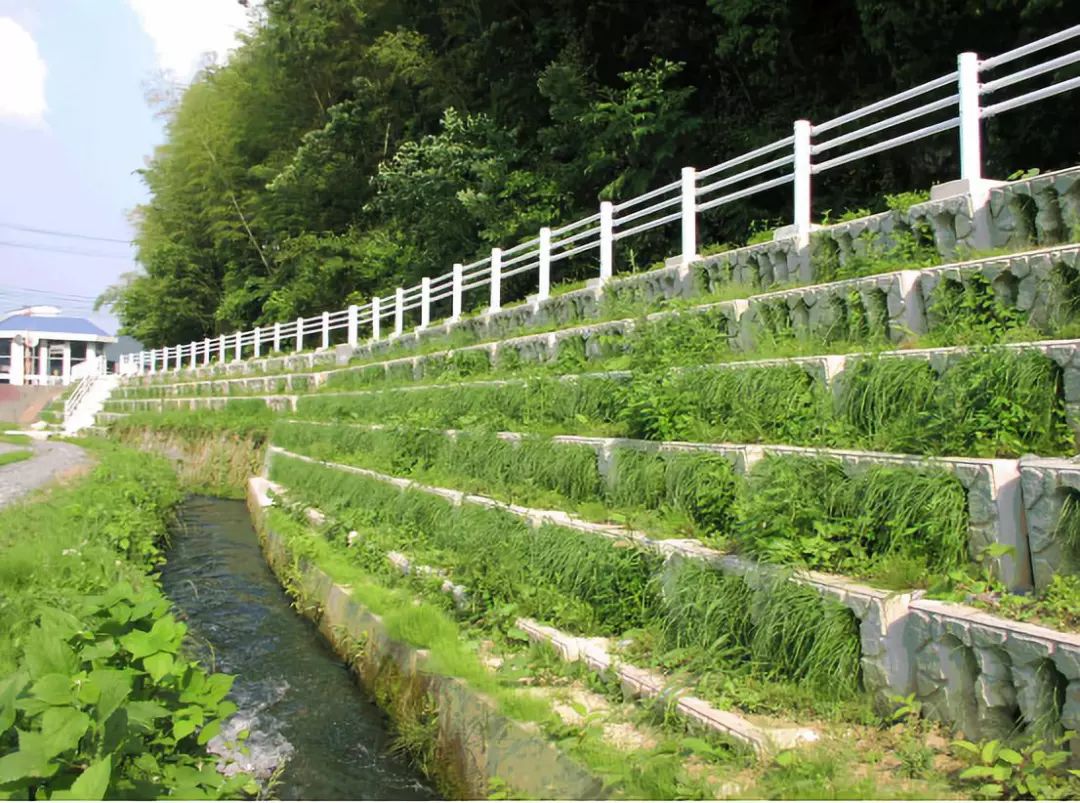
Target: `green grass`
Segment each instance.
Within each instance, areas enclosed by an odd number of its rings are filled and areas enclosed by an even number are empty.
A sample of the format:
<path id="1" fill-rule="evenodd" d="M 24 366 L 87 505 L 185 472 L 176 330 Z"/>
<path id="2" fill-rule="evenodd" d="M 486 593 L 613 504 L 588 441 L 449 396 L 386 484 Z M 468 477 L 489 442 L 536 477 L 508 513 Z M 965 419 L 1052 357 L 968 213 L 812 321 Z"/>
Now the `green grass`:
<path id="1" fill-rule="evenodd" d="M 945 574 L 968 564 L 967 498 L 960 481 L 944 470 L 918 469 L 896 466 L 872 466 L 849 477 L 837 459 L 795 456 L 767 456 L 753 467 L 737 504 L 735 536 L 743 552 L 766 561 L 865 576 L 905 588 L 926 586 L 932 574 Z"/>
<path id="2" fill-rule="evenodd" d="M 0 452 L 0 466 L 6 465 L 30 459 L 34 455 L 32 450 L 27 449 L 25 450 L 17 450 L 5 452 Z"/>
<path id="3" fill-rule="evenodd" d="M 641 640 L 656 644 L 653 665 L 671 665 L 697 673 L 734 672 L 768 680 L 800 683 L 832 701 L 852 698 L 860 693 L 858 627 L 849 610 L 810 589 L 787 581 L 783 575 L 757 577 L 753 588 L 740 578 L 727 577 L 701 564 L 678 562 L 662 569 L 659 557 L 613 541 L 551 526 L 532 531 L 512 515 L 467 505 L 457 509 L 444 500 L 415 491 L 401 491 L 382 482 L 276 456 L 270 474 L 296 495 L 341 520 L 340 525 L 327 535 L 328 543 L 341 544 L 345 528 L 354 528 L 361 536 L 349 552 L 366 571 L 393 576 L 383 556 L 387 550 L 405 548 L 414 560 L 444 567 L 469 590 L 472 622 L 510 622 L 518 615 L 532 616 L 577 633 L 596 635 L 649 632 L 656 634 Z"/>
<path id="4" fill-rule="evenodd" d="M 461 490 L 484 493 L 521 504 L 574 511 L 594 520 L 624 521 L 660 534 L 695 535 L 708 539 L 725 536 L 730 526 L 730 509 L 736 493 L 736 481 L 732 464 L 721 456 L 699 452 L 656 453 L 620 447 L 612 453 L 613 472 L 606 480 L 601 476 L 594 446 L 555 442 L 532 435 L 515 442 L 487 432 L 457 432 L 453 438 L 436 431 L 406 428 L 368 428 L 280 421 L 271 436 L 275 445 L 316 458 L 348 463 L 436 485 L 448 485 Z"/>
<path id="5" fill-rule="evenodd" d="M 706 367 L 684 371 L 635 372 L 628 379 L 591 375 L 565 379 L 548 375 L 503 383 L 479 383 L 412 389 L 389 389 L 351 397 L 314 394 L 300 398 L 297 415 L 304 418 L 447 428 L 503 429 L 671 440 L 721 441 L 871 449 L 915 454 L 1014 457 L 1024 454 L 1065 455 L 1074 452 L 1075 437 L 1065 421 L 1062 369 L 1036 350 L 978 350 L 953 357 L 941 372 L 922 360 L 870 357 L 853 359 L 840 379 L 839 393 L 827 389 L 800 367 L 791 365 Z"/>

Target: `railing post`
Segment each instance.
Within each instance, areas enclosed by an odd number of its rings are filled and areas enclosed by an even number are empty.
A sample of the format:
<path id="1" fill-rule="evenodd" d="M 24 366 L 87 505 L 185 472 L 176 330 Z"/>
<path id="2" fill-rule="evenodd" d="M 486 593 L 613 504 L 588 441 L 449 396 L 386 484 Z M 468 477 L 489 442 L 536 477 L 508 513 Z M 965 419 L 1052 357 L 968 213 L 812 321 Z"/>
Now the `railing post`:
<path id="1" fill-rule="evenodd" d="M 352 304 L 347 307 L 347 343 L 349 347 L 354 348 L 358 345 L 358 305 Z"/>
<path id="2" fill-rule="evenodd" d="M 380 338 L 381 328 L 381 322 L 380 297 L 376 296 L 371 299 L 372 313 L 372 340 L 377 342 Z"/>
<path id="3" fill-rule="evenodd" d="M 234 359 L 238 361 L 242 360 L 242 333 L 238 330 L 235 334 L 235 354 Z"/>
<path id="4" fill-rule="evenodd" d="M 192 341 L 190 345 L 190 361 L 189 366 L 193 369 L 197 367 L 197 351 L 196 342 Z"/>
<path id="5" fill-rule="evenodd" d="M 697 229 L 696 220 L 697 206 L 696 183 L 696 169 L 692 167 L 683 167 L 681 173 L 681 236 L 682 244 L 681 265 L 685 270 L 697 256 Z"/>
<path id="6" fill-rule="evenodd" d="M 295 346 L 294 351 L 299 353 L 303 348 L 304 324 L 304 318 L 299 316 L 296 322 Z"/>
<path id="7" fill-rule="evenodd" d="M 424 276 L 421 281 L 421 298 L 420 305 L 421 319 L 417 330 L 423 330 L 428 328 L 430 321 L 430 277 Z"/>
<path id="8" fill-rule="evenodd" d="M 538 278 L 538 300 L 542 301 L 550 297 L 550 275 L 551 253 L 551 227 L 542 227 L 539 232 L 539 255 Z"/>
<path id="9" fill-rule="evenodd" d="M 796 242 L 799 249 L 806 249 L 809 245 L 811 210 L 811 123 L 806 120 L 795 120 L 793 128 L 793 143 L 794 159 L 793 167 L 794 179 L 794 197 L 793 201 Z"/>
<path id="10" fill-rule="evenodd" d="M 490 294 L 489 313 L 498 312 L 501 308 L 501 283 L 502 251 L 498 248 L 493 248 L 491 253 L 490 276 Z"/>
<path id="11" fill-rule="evenodd" d="M 276 353 L 281 351 L 281 322 L 276 322 L 273 328 L 272 343 L 273 351 Z"/>
<path id="12" fill-rule="evenodd" d="M 157 373 L 156 350 L 151 350 L 149 353 L 149 370 L 151 374 Z"/>
<path id="13" fill-rule="evenodd" d="M 600 242 L 599 246 L 600 272 L 599 277 L 601 285 L 605 284 L 613 275 L 613 204 L 607 200 L 600 203 Z"/>
<path id="14" fill-rule="evenodd" d="M 204 339 L 204 349 L 203 362 L 204 366 L 209 365 L 211 360 L 211 341 L 209 337 Z"/>
<path id="15" fill-rule="evenodd" d="M 219 337 L 219 362 L 224 364 L 226 360 L 226 337 L 223 333 Z"/>
<path id="16" fill-rule="evenodd" d="M 975 182 L 982 178 L 981 167 L 981 143 L 978 61 L 976 53 L 966 52 L 958 55 L 958 91 L 961 179 Z"/>
<path id="17" fill-rule="evenodd" d="M 398 287 L 395 291 L 394 331 L 394 337 L 399 337 L 403 334 L 404 318 L 404 288 Z"/>
<path id="18" fill-rule="evenodd" d="M 253 357 L 258 359 L 261 355 L 261 327 L 255 327 L 253 331 Z"/>
<path id="19" fill-rule="evenodd" d="M 462 309 L 463 283 L 463 277 L 464 269 L 462 263 L 455 263 L 453 266 L 452 291 L 452 313 L 450 321 L 455 323 L 461 319 Z"/>
<path id="20" fill-rule="evenodd" d="M 322 313 L 322 349 L 325 350 L 329 348 L 330 342 L 330 314 L 327 310 Z"/>

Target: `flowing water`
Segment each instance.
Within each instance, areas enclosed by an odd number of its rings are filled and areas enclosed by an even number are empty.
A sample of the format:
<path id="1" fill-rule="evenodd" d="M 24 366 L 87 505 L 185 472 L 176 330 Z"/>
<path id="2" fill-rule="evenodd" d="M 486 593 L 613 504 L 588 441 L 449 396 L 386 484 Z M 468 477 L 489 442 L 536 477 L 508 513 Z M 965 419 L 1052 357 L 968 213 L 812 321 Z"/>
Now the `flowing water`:
<path id="1" fill-rule="evenodd" d="M 182 526 L 175 536 L 162 577 L 164 589 L 189 627 L 189 634 L 206 666 L 237 676 L 230 696 L 240 708 L 223 733 L 227 736 L 247 728 L 249 755 L 240 757 L 249 770 L 266 777 L 277 765 L 285 764 L 273 794 L 283 799 L 435 799 L 434 788 L 403 759 L 390 754 L 391 736 L 384 716 L 356 685 L 345 667 L 310 622 L 298 615 L 265 562 L 245 506 L 240 502 L 193 496 L 181 509 Z"/>

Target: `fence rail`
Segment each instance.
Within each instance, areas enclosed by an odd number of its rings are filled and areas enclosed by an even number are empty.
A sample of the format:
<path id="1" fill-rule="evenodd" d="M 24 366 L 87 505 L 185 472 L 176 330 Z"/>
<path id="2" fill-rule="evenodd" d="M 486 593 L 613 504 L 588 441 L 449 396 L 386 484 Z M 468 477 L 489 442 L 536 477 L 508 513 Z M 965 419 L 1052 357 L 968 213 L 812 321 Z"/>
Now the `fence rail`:
<path id="1" fill-rule="evenodd" d="M 122 369 L 125 373 L 152 372 L 202 364 L 284 349 L 329 348 L 337 332 L 345 331 L 344 342 L 356 347 L 363 334 L 373 340 L 403 335 L 406 312 L 419 310 L 419 329 L 430 327 L 433 304 L 450 299 L 451 312 L 443 321 L 459 321 L 465 293 L 488 287 L 488 311 L 501 309 L 504 280 L 535 273 L 538 301 L 550 296 L 552 263 L 597 249 L 601 284 L 613 278 L 613 243 L 653 229 L 680 222 L 682 266 L 686 267 L 697 256 L 699 215 L 754 195 L 792 183 L 794 215 L 791 228 L 800 246 L 809 244 L 812 178 L 830 169 L 958 128 L 960 177 L 975 187 L 982 181 L 981 120 L 1080 88 L 1080 76 L 1062 77 L 1058 72 L 1080 62 L 1080 24 L 980 61 L 975 53 L 960 53 L 954 71 L 861 108 L 815 125 L 805 120 L 795 121 L 792 134 L 704 169 L 684 168 L 679 179 L 618 203 L 602 201 L 598 213 L 555 227 L 543 227 L 534 237 L 466 264 L 455 263 L 451 271 L 362 304 L 190 343 L 124 355 Z M 1047 85 L 1025 89 L 1024 84 L 1042 76 L 1050 76 Z M 1016 62 L 1037 54 L 1041 61 L 1016 69 Z M 1043 51 L 1065 45 L 1071 50 L 1048 58 Z M 985 197 L 973 192 L 973 203 L 985 204 Z"/>

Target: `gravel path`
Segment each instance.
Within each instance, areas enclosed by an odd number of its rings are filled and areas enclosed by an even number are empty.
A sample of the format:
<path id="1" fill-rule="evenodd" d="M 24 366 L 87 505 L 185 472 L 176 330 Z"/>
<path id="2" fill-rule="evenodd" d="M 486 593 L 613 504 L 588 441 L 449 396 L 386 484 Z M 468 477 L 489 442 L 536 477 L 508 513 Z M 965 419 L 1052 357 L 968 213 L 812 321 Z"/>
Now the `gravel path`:
<path id="1" fill-rule="evenodd" d="M 32 458 L 0 467 L 0 508 L 5 507 L 28 493 L 55 480 L 60 479 L 90 465 L 92 461 L 83 449 L 72 444 L 50 441 L 33 441 L 29 447 L 0 443 L 0 451 L 30 448 L 36 452 Z"/>

